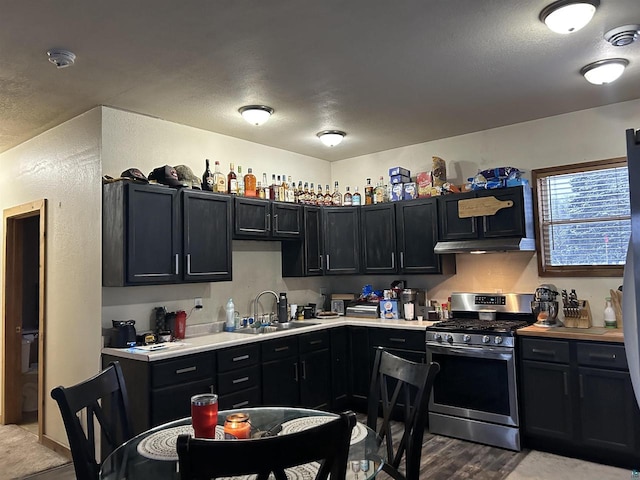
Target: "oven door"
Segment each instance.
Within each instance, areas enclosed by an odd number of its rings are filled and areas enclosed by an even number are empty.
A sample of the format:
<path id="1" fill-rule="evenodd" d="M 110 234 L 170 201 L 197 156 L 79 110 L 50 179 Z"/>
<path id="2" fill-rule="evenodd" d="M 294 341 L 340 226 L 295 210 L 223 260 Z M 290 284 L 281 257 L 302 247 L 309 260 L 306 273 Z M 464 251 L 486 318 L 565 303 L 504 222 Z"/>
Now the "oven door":
<path id="1" fill-rule="evenodd" d="M 440 363 L 440 371 L 435 380 L 429 404 L 430 412 L 510 426 L 518 426 L 518 413 L 516 391 L 514 349 L 502 347 L 482 347 L 439 345 L 426 344 L 427 361 Z"/>

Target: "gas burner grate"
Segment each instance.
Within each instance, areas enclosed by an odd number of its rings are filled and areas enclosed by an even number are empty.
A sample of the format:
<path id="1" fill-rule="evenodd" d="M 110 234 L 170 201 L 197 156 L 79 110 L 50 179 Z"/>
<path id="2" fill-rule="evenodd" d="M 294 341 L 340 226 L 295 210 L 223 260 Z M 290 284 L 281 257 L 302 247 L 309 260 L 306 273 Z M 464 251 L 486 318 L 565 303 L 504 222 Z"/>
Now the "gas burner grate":
<path id="1" fill-rule="evenodd" d="M 427 329 L 434 330 L 447 330 L 465 332 L 493 332 L 497 333 L 504 332 L 511 332 L 528 325 L 527 321 L 495 320 L 485 320 L 463 319 L 453 319 L 436 323 Z"/>

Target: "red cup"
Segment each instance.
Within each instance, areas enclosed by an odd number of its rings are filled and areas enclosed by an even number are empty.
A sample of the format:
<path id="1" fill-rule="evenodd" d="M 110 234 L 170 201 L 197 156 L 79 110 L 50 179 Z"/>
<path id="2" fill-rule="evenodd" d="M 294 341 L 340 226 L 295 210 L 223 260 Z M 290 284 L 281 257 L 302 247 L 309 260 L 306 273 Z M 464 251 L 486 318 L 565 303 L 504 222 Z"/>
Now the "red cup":
<path id="1" fill-rule="evenodd" d="M 218 396 L 215 394 L 200 394 L 191 397 L 191 415 L 194 432 L 196 438 L 215 438 L 215 433 L 218 417 Z"/>
<path id="2" fill-rule="evenodd" d="M 176 339 L 184 339 L 186 330 L 186 312 L 181 310 L 176 312 L 175 327 L 175 335 L 174 335 Z"/>

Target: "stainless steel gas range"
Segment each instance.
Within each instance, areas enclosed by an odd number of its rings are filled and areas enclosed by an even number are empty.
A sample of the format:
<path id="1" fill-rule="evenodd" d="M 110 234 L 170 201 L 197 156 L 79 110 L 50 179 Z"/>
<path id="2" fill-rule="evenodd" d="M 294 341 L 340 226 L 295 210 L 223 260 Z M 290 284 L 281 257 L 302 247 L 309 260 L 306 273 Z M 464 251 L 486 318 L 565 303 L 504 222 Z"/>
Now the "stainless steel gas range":
<path id="1" fill-rule="evenodd" d="M 429 404 L 429 424 L 430 432 L 518 451 L 520 447 L 519 420 L 516 376 L 515 331 L 534 322 L 530 304 L 534 294 L 500 293 L 496 294 L 478 293 L 452 293 L 451 298 L 452 319 L 439 322 L 427 328 L 426 337 L 427 361 L 439 362 L 441 369 L 435 380 Z"/>

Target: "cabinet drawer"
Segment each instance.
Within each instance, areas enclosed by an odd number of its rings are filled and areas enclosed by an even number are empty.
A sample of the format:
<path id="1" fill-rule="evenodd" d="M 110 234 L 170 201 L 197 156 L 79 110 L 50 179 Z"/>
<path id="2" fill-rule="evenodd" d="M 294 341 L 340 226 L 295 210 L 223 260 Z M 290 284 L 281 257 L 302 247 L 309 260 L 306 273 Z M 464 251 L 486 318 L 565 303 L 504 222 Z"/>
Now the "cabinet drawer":
<path id="1" fill-rule="evenodd" d="M 291 336 L 283 338 L 267 341 L 262 343 L 262 358 L 263 362 L 275 360 L 292 356 L 297 356 L 299 351 L 298 346 L 298 341 L 297 336 Z"/>
<path id="2" fill-rule="evenodd" d="M 625 350 L 624 346 L 616 345 L 607 345 L 581 342 L 577 342 L 577 356 L 578 364 L 588 366 L 622 369 L 628 369 Z"/>
<path id="3" fill-rule="evenodd" d="M 299 336 L 299 349 L 301 354 L 321 349 L 330 347 L 330 336 L 328 330 L 327 330 L 305 334 Z"/>
<path id="4" fill-rule="evenodd" d="M 380 329 L 376 328 L 371 330 L 370 335 L 370 346 L 377 346 L 423 351 L 425 350 L 426 333 L 422 331 L 413 331 L 397 329 Z"/>
<path id="5" fill-rule="evenodd" d="M 254 366 L 242 369 L 235 370 L 225 373 L 218 374 L 218 393 L 221 395 L 226 395 L 241 390 L 260 386 L 260 369 L 259 365 L 254 365 Z"/>
<path id="6" fill-rule="evenodd" d="M 251 345 L 241 346 L 222 350 L 218 352 L 218 372 L 220 373 L 230 371 L 236 369 L 258 364 L 259 362 L 259 344 L 253 344 Z"/>
<path id="7" fill-rule="evenodd" d="M 154 363 L 151 364 L 151 387 L 156 388 L 189 382 L 201 379 L 212 379 L 214 374 L 214 356 L 209 353 L 206 354 L 196 355 Z"/>
<path id="8" fill-rule="evenodd" d="M 569 344 L 563 341 L 549 340 L 543 340 L 524 338 L 522 341 L 522 357 L 525 359 L 561 363 L 569 363 Z"/>
<path id="9" fill-rule="evenodd" d="M 190 400 L 193 395 L 212 392 L 212 380 L 201 380 L 172 387 L 168 387 L 151 392 L 150 412 L 151 412 L 151 427 L 174 420 L 190 416 Z"/>
<path id="10" fill-rule="evenodd" d="M 261 393 L 260 388 L 256 387 L 241 391 L 228 395 L 219 396 L 219 409 L 224 410 L 248 407 L 257 406 L 261 405 Z"/>

